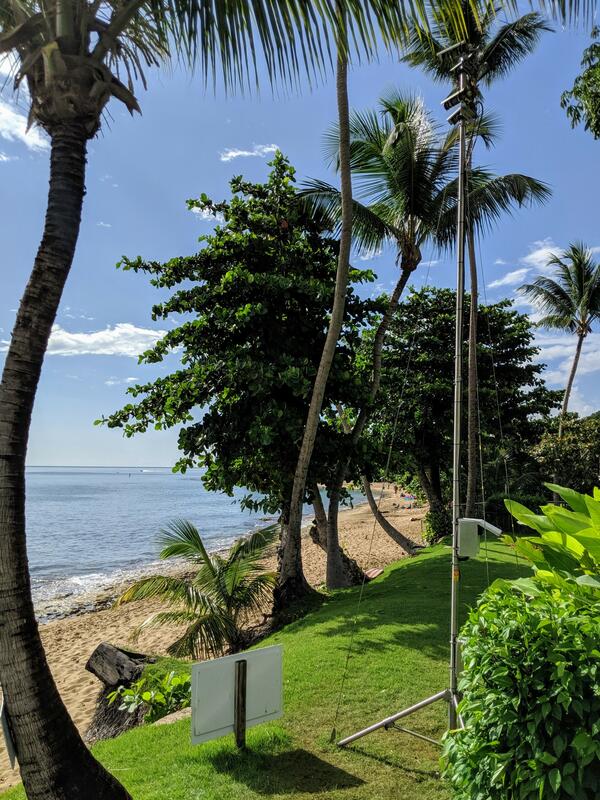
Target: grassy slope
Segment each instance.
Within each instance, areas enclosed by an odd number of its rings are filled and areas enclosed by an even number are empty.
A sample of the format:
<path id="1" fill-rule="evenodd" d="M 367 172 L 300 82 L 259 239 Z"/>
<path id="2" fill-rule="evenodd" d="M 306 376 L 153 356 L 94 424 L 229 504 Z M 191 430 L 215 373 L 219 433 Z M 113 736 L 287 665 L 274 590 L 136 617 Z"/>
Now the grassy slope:
<path id="1" fill-rule="evenodd" d="M 346 656 L 357 605 L 358 589 L 337 593 L 320 608 L 270 638 L 265 644 L 284 644 L 285 715 L 281 723 L 262 726 L 248 732 L 248 753 L 238 754 L 230 737 L 195 748 L 189 744 L 189 721 L 158 727 L 147 726 L 95 747 L 95 753 L 126 786 L 136 800 L 242 800 L 264 796 L 350 800 L 401 798 L 405 800 L 440 800 L 448 795 L 437 774 L 439 750 L 430 744 L 397 732 L 378 732 L 358 742 L 353 749 L 340 750 L 329 744 Z M 389 567 L 384 575 L 366 587 L 355 631 L 354 645 L 337 724 L 338 734 L 348 734 L 447 686 L 449 577 L 449 549 L 438 545 L 416 558 Z M 513 577 L 524 572 L 502 545 L 489 546 L 489 559 L 465 562 L 460 596 L 465 606 L 472 605 L 491 577 Z M 435 738 L 443 733 L 447 712 L 444 704 L 437 704 L 415 715 L 408 725 Z M 12 800 L 25 797 L 19 788 L 3 796 Z"/>

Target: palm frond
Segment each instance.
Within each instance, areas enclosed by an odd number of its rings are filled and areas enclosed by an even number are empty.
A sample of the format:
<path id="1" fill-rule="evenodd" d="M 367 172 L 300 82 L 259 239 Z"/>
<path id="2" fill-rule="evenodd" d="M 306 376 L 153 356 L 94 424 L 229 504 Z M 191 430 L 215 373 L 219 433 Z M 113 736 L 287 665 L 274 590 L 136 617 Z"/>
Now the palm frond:
<path id="1" fill-rule="evenodd" d="M 162 548 L 160 554 L 160 559 L 167 559 L 175 557 L 183 558 L 206 565 L 209 569 L 213 570 L 211 558 L 206 550 L 201 537 L 196 527 L 189 521 L 182 519 L 178 519 L 170 522 L 159 534 L 158 541 Z"/>
<path id="2" fill-rule="evenodd" d="M 531 12 L 503 25 L 499 29 L 482 50 L 480 59 L 482 66 L 480 72 L 479 79 L 487 85 L 499 78 L 506 76 L 514 67 L 528 55 L 532 53 L 539 41 L 542 34 L 554 30 L 539 13 Z"/>
<path id="3" fill-rule="evenodd" d="M 484 169 L 475 169 L 470 172 L 467 190 L 467 221 L 480 234 L 493 228 L 504 214 L 512 213 L 515 208 L 544 202 L 550 197 L 551 191 L 547 185 L 531 177 L 519 174 L 512 174 L 501 176 L 495 176 Z M 457 180 L 449 184 L 444 206 L 441 210 L 436 239 L 440 247 L 451 249 L 454 245 L 456 214 Z"/>
<path id="4" fill-rule="evenodd" d="M 356 199 L 353 199 L 353 244 L 358 252 L 375 252 L 388 240 L 397 241 L 402 237 L 402 231 L 392 223 L 387 222 L 378 211 L 365 205 Z M 339 236 L 341 228 L 341 198 L 340 191 L 326 182 L 314 179 L 305 182 L 298 194 L 299 201 L 303 203 L 308 213 L 315 212 L 322 216 L 327 222 L 328 227 L 335 236 Z"/>
<path id="5" fill-rule="evenodd" d="M 119 606 L 132 602 L 157 598 L 174 604 L 178 603 L 190 608 L 202 607 L 204 599 L 197 589 L 184 579 L 171 576 L 152 575 L 138 580 L 117 598 L 114 605 Z"/>

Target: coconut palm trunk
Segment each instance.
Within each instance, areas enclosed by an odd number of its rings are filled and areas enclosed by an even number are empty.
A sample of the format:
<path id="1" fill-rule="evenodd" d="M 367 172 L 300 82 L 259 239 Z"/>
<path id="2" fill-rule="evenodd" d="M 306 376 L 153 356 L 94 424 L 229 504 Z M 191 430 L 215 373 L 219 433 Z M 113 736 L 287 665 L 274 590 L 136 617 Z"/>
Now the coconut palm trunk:
<path id="1" fill-rule="evenodd" d="M 279 551 L 279 579 L 274 596 L 274 609 L 279 610 L 310 592 L 310 588 L 303 573 L 301 557 L 301 534 L 302 510 L 306 481 L 318 428 L 324 395 L 339 335 L 342 327 L 349 274 L 352 227 L 352 191 L 350 161 L 350 139 L 347 76 L 348 60 L 345 42 L 338 47 L 336 78 L 336 89 L 339 123 L 339 144 L 342 208 L 342 219 L 336 280 L 331 318 L 313 389 L 294 479 L 289 518 L 283 530 L 281 545 Z"/>
<path id="2" fill-rule="evenodd" d="M 86 147 L 88 134 L 82 124 L 73 122 L 59 126 L 52 136 L 49 195 L 43 235 L 30 279 L 20 304 L 0 384 L 0 619 L 0 675 L 11 731 L 28 800 L 72 800 L 85 797 L 92 800 L 118 800 L 129 798 L 129 794 L 92 756 L 79 735 L 59 695 L 45 657 L 34 613 L 28 567 L 25 530 L 25 460 L 33 406 L 47 345 L 73 258 L 78 237 L 85 186 Z"/>
<path id="3" fill-rule="evenodd" d="M 562 438 L 564 423 L 568 409 L 569 402 L 572 391 L 573 385 L 579 362 L 584 341 L 586 337 L 586 332 L 579 331 L 576 349 L 567 384 L 565 391 L 560 415 L 558 436 L 559 440 Z"/>

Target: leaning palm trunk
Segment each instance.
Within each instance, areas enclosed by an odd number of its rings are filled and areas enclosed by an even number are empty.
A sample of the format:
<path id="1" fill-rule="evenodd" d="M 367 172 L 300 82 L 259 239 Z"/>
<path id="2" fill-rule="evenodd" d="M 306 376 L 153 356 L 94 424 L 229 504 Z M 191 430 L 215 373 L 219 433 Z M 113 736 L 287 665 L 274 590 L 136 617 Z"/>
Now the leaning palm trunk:
<path id="1" fill-rule="evenodd" d="M 341 189 L 342 197 L 342 220 L 336 280 L 332 313 L 324 347 L 315 380 L 294 479 L 289 518 L 283 530 L 279 556 L 279 580 L 274 595 L 274 605 L 276 610 L 283 608 L 289 603 L 307 594 L 310 588 L 303 574 L 301 556 L 301 534 L 302 508 L 306 481 L 315 441 L 326 387 L 344 317 L 346 292 L 348 284 L 352 226 L 352 188 L 351 183 L 349 113 L 347 85 L 347 54 L 344 43 L 338 49 L 336 87 L 339 120 Z"/>
<path id="2" fill-rule="evenodd" d="M 559 440 L 562 438 L 564 423 L 568 409 L 568 406 L 577 369 L 581 354 L 583 343 L 586 336 L 586 332 L 579 332 L 577 344 L 575 353 L 567 385 L 565 391 L 560 415 L 558 435 Z"/>
<path id="3" fill-rule="evenodd" d="M 361 478 L 362 485 L 370 508 L 376 521 L 385 532 L 403 549 L 409 554 L 413 554 L 416 549 L 415 545 L 412 541 L 393 526 L 380 511 L 379 506 L 373 494 L 370 482 L 364 474 Z"/>
<path id="4" fill-rule="evenodd" d="M 374 337 L 371 382 L 368 398 L 359 412 L 354 426 L 345 430 L 351 440 L 352 449 L 356 446 L 363 431 L 381 382 L 382 354 L 385 337 L 393 316 L 398 307 L 400 299 L 410 277 L 420 262 L 420 253 L 415 249 L 411 259 L 407 259 L 403 264 L 399 279 L 390 298 L 388 305 Z M 339 496 L 342 487 L 346 479 L 350 463 L 350 458 L 343 458 L 339 462 L 331 491 Z M 405 548 L 408 552 L 412 552 L 412 543 L 405 539 L 405 545 L 401 543 L 402 535 L 390 525 L 388 529 L 385 524 L 380 522 L 383 529 L 392 536 L 396 542 Z M 338 542 L 337 523 L 337 514 L 333 520 L 329 520 L 328 529 L 328 539 L 330 532 Z M 374 514 L 377 504 L 370 501 L 367 493 L 370 508 Z M 331 568 L 332 577 L 335 573 L 335 568 Z M 346 584 L 348 576 L 345 576 L 344 580 Z M 329 558 L 330 548 L 327 549 Z M 334 588 L 328 584 L 328 588 Z"/>
<path id="5" fill-rule="evenodd" d="M 470 273 L 470 307 L 469 324 L 468 357 L 467 398 L 467 483 L 465 513 L 466 517 L 476 517 L 478 456 L 477 449 L 478 431 L 477 338 L 478 310 L 478 280 L 473 227 L 469 224 L 467 232 L 467 238 Z"/>
<path id="6" fill-rule="evenodd" d="M 83 743 L 60 697 L 46 661 L 35 618 L 28 569 L 25 530 L 25 461 L 32 411 L 47 344 L 73 258 L 79 230 L 84 190 L 87 132 L 82 123 L 72 122 L 57 127 L 52 136 L 50 183 L 44 231 L 31 276 L 20 305 L 0 384 L 0 593 L 0 677 L 12 735 L 28 800 L 71 800 L 84 797 L 90 800 L 124 800 L 130 796 L 120 785 L 92 756 Z"/>

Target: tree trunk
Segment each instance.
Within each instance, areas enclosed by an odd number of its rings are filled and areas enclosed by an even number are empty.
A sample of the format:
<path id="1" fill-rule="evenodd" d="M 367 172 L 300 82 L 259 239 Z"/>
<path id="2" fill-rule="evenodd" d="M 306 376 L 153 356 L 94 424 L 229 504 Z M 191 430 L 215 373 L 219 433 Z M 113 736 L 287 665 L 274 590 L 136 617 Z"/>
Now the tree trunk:
<path id="1" fill-rule="evenodd" d="M 313 498 L 313 507 L 315 514 L 315 518 L 316 538 L 314 538 L 315 543 L 319 545 L 323 550 L 327 551 L 328 520 L 318 485 L 315 483 L 312 488 Z"/>
<path id="2" fill-rule="evenodd" d="M 351 437 L 351 443 L 354 448 L 358 442 L 366 424 L 371 409 L 379 388 L 381 376 L 383 346 L 386 334 L 401 297 L 410 277 L 420 262 L 420 253 L 415 252 L 413 261 L 404 261 L 400 277 L 395 287 L 383 317 L 378 327 L 374 338 L 373 349 L 373 363 L 371 377 L 371 384 L 368 398 L 360 410 L 356 421 L 352 429 L 342 416 L 342 425 L 344 432 Z M 340 461 L 333 480 L 333 490 L 339 493 L 346 479 L 350 462 L 349 457 L 343 457 Z M 392 537 L 395 529 L 390 525 L 387 531 Z M 400 533 L 396 532 L 398 536 L 403 537 Z"/>
<path id="3" fill-rule="evenodd" d="M 477 395 L 478 391 L 477 378 L 477 335 L 478 313 L 478 280 L 473 227 L 469 224 L 467 232 L 467 237 L 470 273 L 470 306 L 468 352 L 467 410 L 467 479 L 465 517 L 477 517 L 477 504 L 478 434 L 478 410 Z"/>
<path id="4" fill-rule="evenodd" d="M 47 664 L 34 614 L 26 549 L 25 520 L 25 460 L 33 405 L 49 337 L 72 261 L 78 236 L 83 201 L 87 135 L 84 126 L 71 122 L 55 130 L 52 136 L 49 195 L 43 236 L 29 281 L 21 301 L 4 367 L 0 391 L 0 677 L 12 735 L 28 800 L 125 800 L 130 795 L 90 754 L 67 713 Z"/>
<path id="5" fill-rule="evenodd" d="M 444 510 L 444 505 L 440 490 L 435 484 L 435 479 L 433 482 L 422 463 L 417 463 L 417 476 L 423 490 L 426 494 L 430 511 L 436 512 L 436 513 Z"/>
<path id="6" fill-rule="evenodd" d="M 352 194 L 350 160 L 350 138 L 347 81 L 347 49 L 345 42 L 338 46 L 336 83 L 340 144 L 339 150 L 340 162 L 342 218 L 335 289 L 331 318 L 313 389 L 295 474 L 291 500 L 289 523 L 283 532 L 280 550 L 278 584 L 274 593 L 274 610 L 280 610 L 284 604 L 306 595 L 311 590 L 302 572 L 301 553 L 301 535 L 302 509 L 306 481 L 316 437 L 327 382 L 343 321 L 348 282 L 352 227 Z"/>
<path id="7" fill-rule="evenodd" d="M 409 554 L 413 554 L 416 548 L 414 543 L 395 528 L 385 517 L 378 508 L 378 504 L 374 498 L 370 482 L 364 474 L 361 478 L 364 491 L 370 508 L 377 522 L 384 531 L 401 547 Z"/>
<path id="8" fill-rule="evenodd" d="M 558 435 L 559 440 L 562 438 L 564 422 L 567 413 L 569 401 L 582 349 L 583 342 L 586 336 L 585 332 L 578 333 L 578 341 L 568 381 L 565 391 L 560 415 Z"/>
<path id="9" fill-rule="evenodd" d="M 352 581 L 346 570 L 339 543 L 338 524 L 339 502 L 339 492 L 334 490 L 329 496 L 327 543 L 326 584 L 329 589 L 345 588 L 352 585 Z"/>

